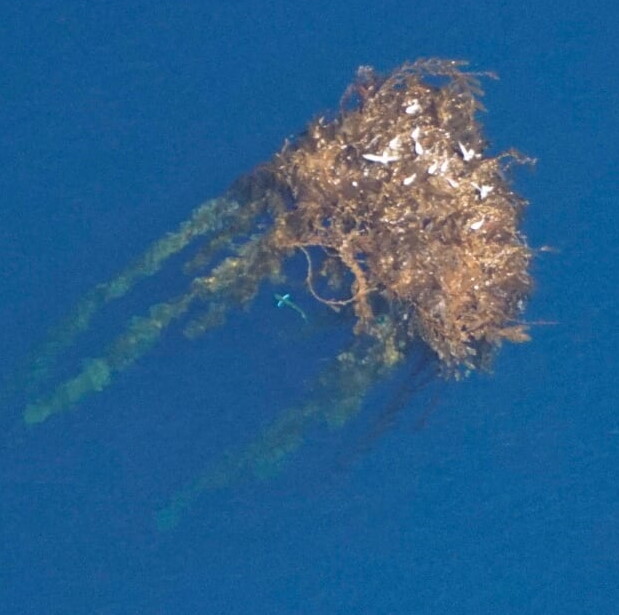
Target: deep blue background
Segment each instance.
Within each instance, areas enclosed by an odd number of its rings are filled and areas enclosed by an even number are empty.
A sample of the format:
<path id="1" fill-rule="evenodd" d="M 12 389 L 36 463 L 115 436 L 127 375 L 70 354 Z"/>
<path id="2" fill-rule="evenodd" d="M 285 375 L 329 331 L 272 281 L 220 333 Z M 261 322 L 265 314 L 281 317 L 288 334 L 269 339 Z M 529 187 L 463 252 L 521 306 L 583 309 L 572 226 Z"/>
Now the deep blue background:
<path id="1" fill-rule="evenodd" d="M 355 450 L 354 425 L 338 434 L 319 429 L 279 477 L 202 498 L 171 534 L 154 531 L 151 511 L 230 445 L 242 444 L 298 396 L 334 349 L 329 335 L 301 336 L 294 312 L 275 309 L 267 292 L 249 314 L 234 315 L 223 330 L 192 344 L 173 329 L 153 353 L 80 408 L 24 433 L 19 426 L 19 408 L 7 402 L 1 409 L 0 496 L 0 613 L 35 614 L 364 613 L 373 614 L 502 613 L 615 613 L 619 596 L 619 426 L 617 418 L 617 266 L 618 10 L 613 2 L 472 0 L 349 2 L 229 1 L 180 2 L 31 0 L 4 4 L 0 12 L 0 266 L 0 370 L 7 376 L 89 287 L 110 277 L 150 243 L 184 219 L 198 202 L 221 193 L 235 177 L 267 158 L 319 111 L 334 108 L 358 65 L 367 63 L 384 70 L 419 56 L 466 57 L 476 69 L 497 70 L 502 80 L 487 84 L 485 125 L 495 148 L 515 147 L 540 160 L 534 172 L 518 171 L 518 187 L 532 203 L 525 226 L 532 245 L 557 248 L 534 262 L 537 288 L 526 317 L 560 324 L 534 327 L 532 344 L 505 347 L 492 374 L 460 383 L 436 383 L 413 402 L 394 430 L 364 455 L 341 467 L 337 459 Z M 97 343 L 156 296 L 171 296 L 179 281 L 169 272 L 110 310 L 79 349 L 83 356 L 97 356 Z M 423 429 L 414 428 L 416 415 L 437 403 Z"/>

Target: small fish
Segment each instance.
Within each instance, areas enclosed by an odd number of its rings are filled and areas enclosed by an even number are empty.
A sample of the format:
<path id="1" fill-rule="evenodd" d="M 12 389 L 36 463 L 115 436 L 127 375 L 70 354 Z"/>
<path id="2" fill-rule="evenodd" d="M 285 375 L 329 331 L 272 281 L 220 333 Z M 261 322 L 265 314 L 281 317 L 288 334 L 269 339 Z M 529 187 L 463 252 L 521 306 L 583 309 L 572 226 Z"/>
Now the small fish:
<path id="1" fill-rule="evenodd" d="M 289 293 L 283 295 L 275 294 L 274 297 L 277 302 L 277 307 L 281 308 L 285 306 L 290 308 L 294 310 L 299 313 L 303 320 L 307 321 L 307 317 L 304 311 L 296 304 L 292 301 Z"/>

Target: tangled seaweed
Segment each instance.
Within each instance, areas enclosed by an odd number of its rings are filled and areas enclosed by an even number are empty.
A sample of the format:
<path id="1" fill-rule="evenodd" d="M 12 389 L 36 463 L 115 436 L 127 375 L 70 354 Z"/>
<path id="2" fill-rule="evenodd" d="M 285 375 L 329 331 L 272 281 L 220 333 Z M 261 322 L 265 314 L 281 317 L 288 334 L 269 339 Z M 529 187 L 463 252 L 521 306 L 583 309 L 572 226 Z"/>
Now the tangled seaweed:
<path id="1" fill-rule="evenodd" d="M 342 350 L 320 377 L 311 397 L 290 409 L 246 447 L 231 453 L 188 485 L 160 512 L 160 527 L 173 526 L 179 515 L 202 491 L 224 487 L 244 476 L 267 474 L 299 447 L 310 424 L 320 421 L 339 427 L 357 413 L 369 389 L 410 355 L 416 344 L 425 344 L 437 358 L 446 377 L 460 377 L 474 370 L 488 368 L 501 343 L 528 341 L 527 327 L 518 321 L 533 286 L 529 270 L 532 253 L 519 227 L 526 202 L 510 186 L 509 171 L 514 163 L 531 162 L 513 150 L 491 156 L 478 118 L 482 93 L 479 79 L 493 74 L 465 72 L 465 62 L 431 59 L 404 64 L 384 77 L 368 67 L 361 67 L 334 117 L 318 116 L 300 137 L 286 143 L 273 158 L 236 182 L 225 195 L 201 205 L 177 231 L 165 236 L 112 281 L 96 286 L 39 351 L 28 382 L 31 395 L 23 416 L 27 424 L 36 424 L 77 405 L 89 394 L 108 388 L 114 377 L 149 351 L 172 322 L 183 319 L 185 336 L 193 339 L 224 323 L 229 310 L 251 303 L 265 281 L 284 281 L 284 264 L 296 254 L 303 254 L 306 264 L 306 288 L 313 299 L 343 313 L 355 334 L 351 346 Z M 108 303 L 128 293 L 140 279 L 156 274 L 170 257 L 196 241 L 202 243 L 182 270 L 191 278 L 186 293 L 152 306 L 146 315 L 131 318 L 124 332 L 71 378 L 41 393 L 60 356 Z"/>

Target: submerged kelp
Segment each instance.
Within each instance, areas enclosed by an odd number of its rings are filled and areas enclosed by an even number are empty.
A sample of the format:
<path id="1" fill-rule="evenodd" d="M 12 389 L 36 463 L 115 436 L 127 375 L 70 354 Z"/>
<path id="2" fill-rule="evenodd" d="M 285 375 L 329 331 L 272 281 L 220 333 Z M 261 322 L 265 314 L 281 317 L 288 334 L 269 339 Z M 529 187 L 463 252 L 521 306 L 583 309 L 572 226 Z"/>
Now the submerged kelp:
<path id="1" fill-rule="evenodd" d="M 229 310 L 250 304 L 265 281 L 283 284 L 288 260 L 302 253 L 306 267 L 305 284 L 309 298 L 342 312 L 342 320 L 355 334 L 351 345 L 337 354 L 306 400 L 299 401 L 251 443 L 230 454 L 191 483 L 159 515 L 162 526 L 173 525 L 179 514 L 202 490 L 220 488 L 246 475 L 266 475 L 299 447 L 309 426 L 320 420 L 339 427 L 358 411 L 368 390 L 421 345 L 429 347 L 447 377 L 457 377 L 488 366 L 503 341 L 528 341 L 526 326 L 518 322 L 532 287 L 529 269 L 532 254 L 518 226 L 526 203 L 512 188 L 508 177 L 511 165 L 527 161 L 514 150 L 491 156 L 477 116 L 482 109 L 480 79 L 493 75 L 465 72 L 465 63 L 447 60 L 423 60 L 405 64 L 386 76 L 361 66 L 334 117 L 320 116 L 296 140 L 288 141 L 273 158 L 236 182 L 225 194 L 200 206 L 179 229 L 158 241 L 114 279 L 93 289 L 39 351 L 31 376 L 24 419 L 30 425 L 79 405 L 88 394 L 108 388 L 116 373 L 123 371 L 151 349 L 172 322 L 183 321 L 185 334 L 193 339 L 224 323 Z M 71 378 L 50 388 L 47 383 L 60 356 L 90 326 L 98 312 L 110 302 L 130 292 L 142 278 L 157 274 L 169 258 L 192 244 L 198 245 L 182 268 L 189 280 L 186 292 L 152 306 L 145 315 L 130 318 L 124 332 Z"/>

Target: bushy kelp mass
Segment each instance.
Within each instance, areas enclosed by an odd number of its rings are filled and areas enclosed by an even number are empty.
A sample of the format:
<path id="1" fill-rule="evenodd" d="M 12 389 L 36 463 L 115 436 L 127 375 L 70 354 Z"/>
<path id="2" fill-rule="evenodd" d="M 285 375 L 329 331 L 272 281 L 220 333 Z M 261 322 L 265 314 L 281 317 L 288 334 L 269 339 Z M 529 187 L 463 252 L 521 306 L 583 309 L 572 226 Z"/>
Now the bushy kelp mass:
<path id="1" fill-rule="evenodd" d="M 30 381 L 33 396 L 26 406 L 24 420 L 31 425 L 80 404 L 85 396 L 108 387 L 115 376 L 148 352 L 172 322 L 184 319 L 184 334 L 193 339 L 224 323 L 229 310 L 251 303 L 264 281 L 284 282 L 286 261 L 302 253 L 306 266 L 305 288 L 312 299 L 342 312 L 355 334 L 351 345 L 340 352 L 312 390 L 312 396 L 287 411 L 250 444 L 228 455 L 183 490 L 159 516 L 162 527 L 174 524 L 179 514 L 202 490 L 220 488 L 245 475 L 266 475 L 299 446 L 309 425 L 321 421 L 340 426 L 358 411 L 369 388 L 407 358 L 417 344 L 425 344 L 436 357 L 445 376 L 457 377 L 488 366 L 503 341 L 528 341 L 526 326 L 518 322 L 532 287 L 529 267 L 532 253 L 518 227 L 526 202 L 512 190 L 509 179 L 510 165 L 528 161 L 514 150 L 490 157 L 478 117 L 482 108 L 480 78 L 493 75 L 465 72 L 465 63 L 447 60 L 423 60 L 405 64 L 386 76 L 364 66 L 343 96 L 338 114 L 316 118 L 298 138 L 289 142 L 270 160 L 236 182 L 227 193 L 199 207 L 179 229 L 161 239 L 114 280 L 95 287 L 41 349 Z M 107 303 L 128 293 L 141 278 L 158 273 L 169 257 L 196 242 L 200 244 L 183 267 L 190 280 L 186 293 L 152 306 L 145 315 L 131 318 L 122 334 L 71 378 L 41 393 L 59 357 Z"/>

